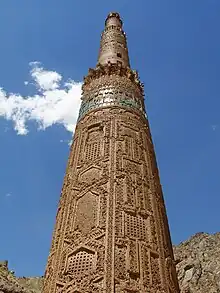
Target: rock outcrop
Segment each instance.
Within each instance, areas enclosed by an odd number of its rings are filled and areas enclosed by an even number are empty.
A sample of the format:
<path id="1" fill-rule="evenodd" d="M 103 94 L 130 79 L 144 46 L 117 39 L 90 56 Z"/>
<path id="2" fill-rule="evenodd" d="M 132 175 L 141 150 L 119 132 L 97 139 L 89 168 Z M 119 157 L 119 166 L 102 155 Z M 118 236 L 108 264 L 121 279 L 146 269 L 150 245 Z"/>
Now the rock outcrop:
<path id="1" fill-rule="evenodd" d="M 220 232 L 212 235 L 204 233 L 198 233 L 188 240 L 174 247 L 174 253 L 176 261 L 176 265 L 181 292 L 182 293 L 220 293 Z M 16 278 L 13 272 L 8 270 L 7 262 L 0 262 L 0 293 L 41 293 L 43 282 L 43 277 L 30 277 Z"/>
<path id="2" fill-rule="evenodd" d="M 3 261 L 1 262 L 0 263 L 0 293 L 40 293 L 42 288 L 43 283 L 43 279 L 42 277 L 35 278 L 37 277 L 29 278 L 19 278 L 15 277 L 14 272 L 8 270 L 8 265 L 7 261 Z"/>
<path id="3" fill-rule="evenodd" d="M 220 232 L 212 235 L 204 233 L 198 233 L 192 237 L 188 240 L 174 247 L 174 252 L 176 261 L 176 265 L 180 287 L 181 289 L 181 293 L 220 293 Z"/>

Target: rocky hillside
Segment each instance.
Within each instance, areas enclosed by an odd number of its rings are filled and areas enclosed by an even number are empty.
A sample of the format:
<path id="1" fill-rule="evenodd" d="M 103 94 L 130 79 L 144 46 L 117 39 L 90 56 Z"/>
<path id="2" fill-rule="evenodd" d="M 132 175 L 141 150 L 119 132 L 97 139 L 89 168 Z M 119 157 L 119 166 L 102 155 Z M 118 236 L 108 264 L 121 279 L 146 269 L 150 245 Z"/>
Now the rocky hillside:
<path id="1" fill-rule="evenodd" d="M 197 233 L 197 234 L 174 248 L 174 252 L 175 256 L 179 282 L 182 293 L 220 293 L 220 232 L 213 235 L 203 233 Z"/>
<path id="2" fill-rule="evenodd" d="M 220 293 L 220 232 L 213 235 L 204 233 L 199 233 L 177 246 L 174 246 L 174 251 L 181 293 Z M 33 278 L 16 278 L 13 272 L 10 272 L 7 268 L 7 262 L 0 262 L 0 293 L 40 293 L 42 288 L 43 278 L 39 277 Z"/>
<path id="3" fill-rule="evenodd" d="M 30 278 L 16 278 L 14 274 L 14 272 L 8 270 L 8 265 L 7 261 L 2 261 L 4 262 L 0 262 L 0 293 L 40 293 L 43 283 L 43 278 L 38 277 Z"/>

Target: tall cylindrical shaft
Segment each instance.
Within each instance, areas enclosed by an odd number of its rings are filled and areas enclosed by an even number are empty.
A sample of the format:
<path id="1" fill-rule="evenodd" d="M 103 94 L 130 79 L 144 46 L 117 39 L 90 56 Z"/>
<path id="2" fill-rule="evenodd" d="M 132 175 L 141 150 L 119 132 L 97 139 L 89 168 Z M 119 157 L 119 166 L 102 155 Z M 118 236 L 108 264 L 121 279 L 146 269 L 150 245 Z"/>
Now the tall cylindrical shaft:
<path id="1" fill-rule="evenodd" d="M 82 293 L 86 292 L 107 293 L 126 293 L 130 292 L 151 293 L 179 293 L 168 223 L 148 121 L 146 117 L 143 94 L 143 87 L 136 72 L 131 70 L 129 66 L 126 41 L 122 32 L 122 23 L 117 13 L 112 13 L 107 17 L 105 30 L 107 41 L 102 38 L 98 66 L 94 69 L 90 69 L 84 80 L 82 102 L 73 141 L 57 215 L 51 250 L 45 275 L 44 293 Z M 108 27 L 120 33 L 108 36 Z M 116 53 L 120 48 L 122 57 L 119 61 Z M 117 44 L 120 37 L 124 46 Z"/>

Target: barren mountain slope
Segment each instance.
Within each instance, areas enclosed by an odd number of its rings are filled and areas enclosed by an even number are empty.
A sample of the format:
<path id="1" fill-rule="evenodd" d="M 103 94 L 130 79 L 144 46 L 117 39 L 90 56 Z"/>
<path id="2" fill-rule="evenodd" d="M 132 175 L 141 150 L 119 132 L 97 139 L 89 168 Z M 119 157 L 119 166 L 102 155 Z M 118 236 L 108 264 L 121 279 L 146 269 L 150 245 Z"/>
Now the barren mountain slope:
<path id="1" fill-rule="evenodd" d="M 175 256 L 179 282 L 180 286 L 182 292 L 187 293 L 220 293 L 220 232 L 212 235 L 204 233 L 198 233 L 186 241 L 173 248 Z"/>

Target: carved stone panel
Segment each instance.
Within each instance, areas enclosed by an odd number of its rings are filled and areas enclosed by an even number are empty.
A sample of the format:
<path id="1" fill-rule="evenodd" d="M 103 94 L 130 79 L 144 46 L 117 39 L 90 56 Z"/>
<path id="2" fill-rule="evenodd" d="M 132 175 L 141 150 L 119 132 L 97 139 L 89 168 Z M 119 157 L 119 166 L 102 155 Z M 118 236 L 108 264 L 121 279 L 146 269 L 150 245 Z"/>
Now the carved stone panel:
<path id="1" fill-rule="evenodd" d="M 94 252 L 86 250 L 87 249 L 82 248 L 81 249 L 74 253 L 68 256 L 67 261 L 65 273 L 68 274 L 69 274 L 74 277 L 75 276 L 83 276 L 83 275 L 91 273 L 94 270 L 95 266 L 95 256 Z"/>
<path id="2" fill-rule="evenodd" d="M 151 282 L 150 265 L 150 253 L 148 249 L 146 248 L 145 244 L 141 243 L 140 247 L 141 269 L 142 279 L 143 285 L 146 290 L 149 290 L 151 285 L 150 280 Z"/>
<path id="3" fill-rule="evenodd" d="M 125 213 L 125 236 L 126 236 L 132 239 L 137 239 L 146 241 L 147 239 L 147 230 L 146 219 L 138 215 L 138 216 L 127 213 Z"/>
<path id="4" fill-rule="evenodd" d="M 115 217 L 115 224 L 116 222 L 115 229 L 115 233 L 118 238 L 122 237 L 124 233 L 124 223 L 123 218 L 124 212 L 123 214 L 124 202 L 124 196 L 125 192 L 124 187 L 124 179 L 122 178 L 118 178 L 117 180 L 115 190 L 116 188 L 116 205 L 117 207 Z"/>
<path id="5" fill-rule="evenodd" d="M 154 251 L 158 251 L 158 238 L 155 225 L 155 220 L 153 216 L 151 216 L 150 219 L 150 241 L 151 249 Z"/>
<path id="6" fill-rule="evenodd" d="M 74 229 L 79 231 L 84 235 L 88 234 L 91 230 L 97 226 L 98 214 L 98 201 L 99 197 L 95 194 L 91 192 L 88 192 L 77 200 L 76 209 L 76 213 L 75 220 Z"/>
<path id="7" fill-rule="evenodd" d="M 150 256 L 151 272 L 151 285 L 153 289 L 155 289 L 159 290 L 161 287 L 161 280 L 160 271 L 159 260 L 159 256 L 153 253 L 151 253 Z"/>
<path id="8" fill-rule="evenodd" d="M 138 161 L 140 158 L 140 152 L 139 137 L 139 133 L 137 129 L 133 129 L 123 125 L 122 128 L 121 132 L 121 136 L 124 137 L 124 144 L 123 142 L 124 149 L 124 153 L 128 159 L 129 158 Z"/>
<path id="9" fill-rule="evenodd" d="M 91 124 L 92 120 L 88 125 L 87 127 L 83 127 L 81 140 L 80 147 L 81 154 L 79 156 L 78 162 L 79 166 L 85 163 L 89 163 L 95 161 L 100 158 L 103 157 L 103 143 L 104 131 L 103 127 L 100 122 L 95 121 Z"/>
<path id="10" fill-rule="evenodd" d="M 115 250 L 115 277 L 119 279 L 125 279 L 126 277 L 126 265 L 127 247 L 124 245 L 116 245 Z"/>
<path id="11" fill-rule="evenodd" d="M 81 174 L 79 178 L 79 180 L 80 182 L 89 184 L 90 183 L 94 183 L 98 180 L 100 179 L 101 175 L 101 168 L 95 166 L 91 166 L 91 167 L 87 169 L 82 173 Z"/>
<path id="12" fill-rule="evenodd" d="M 130 277 L 133 279 L 137 279 L 135 278 L 139 277 L 140 270 L 139 269 L 139 244 L 137 240 L 130 240 L 129 243 L 129 269 Z"/>

